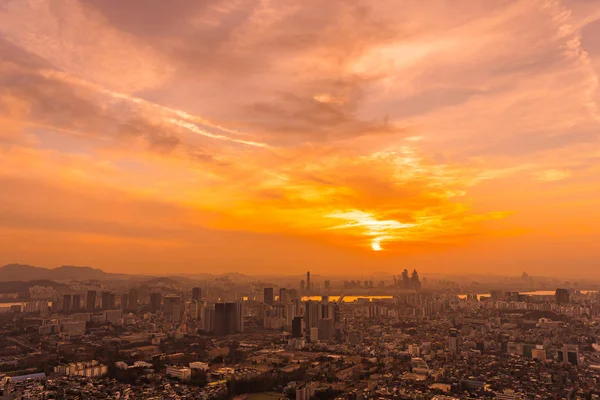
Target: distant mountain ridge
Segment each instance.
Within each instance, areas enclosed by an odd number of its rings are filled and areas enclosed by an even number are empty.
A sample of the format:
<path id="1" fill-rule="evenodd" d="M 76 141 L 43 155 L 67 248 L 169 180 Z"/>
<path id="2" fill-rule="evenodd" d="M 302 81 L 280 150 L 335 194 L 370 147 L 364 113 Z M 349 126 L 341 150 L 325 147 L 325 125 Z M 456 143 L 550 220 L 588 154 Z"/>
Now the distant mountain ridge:
<path id="1" fill-rule="evenodd" d="M 114 274 L 106 273 L 102 270 L 89 267 L 65 266 L 52 269 L 20 264 L 8 264 L 0 268 L 0 281 L 27 281 L 42 280 L 61 281 L 84 280 L 127 279 L 130 275 L 118 274 Z"/>

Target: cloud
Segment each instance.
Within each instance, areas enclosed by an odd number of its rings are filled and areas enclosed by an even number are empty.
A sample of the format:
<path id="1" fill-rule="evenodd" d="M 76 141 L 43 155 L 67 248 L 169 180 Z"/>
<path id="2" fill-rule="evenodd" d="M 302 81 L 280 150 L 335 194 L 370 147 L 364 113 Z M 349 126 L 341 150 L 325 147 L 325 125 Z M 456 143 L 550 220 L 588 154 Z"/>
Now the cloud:
<path id="1" fill-rule="evenodd" d="M 139 90 L 155 86 L 163 81 L 170 73 L 168 65 L 146 44 L 139 43 L 135 38 L 112 27 L 96 13 L 84 8 L 80 3 L 74 0 L 56 1 L 26 0 L 22 1 L 8 1 L 0 15 L 0 31 L 9 42 L 44 60 L 59 69 L 118 90 Z M 133 75 L 122 71 L 134 71 Z"/>
<path id="2" fill-rule="evenodd" d="M 536 176 L 540 181 L 550 182 L 563 180 L 571 177 L 571 172 L 567 171 L 551 169 L 547 170 L 537 173 L 536 172 Z"/>
<path id="3" fill-rule="evenodd" d="M 583 232 L 598 183 L 598 73 L 600 49 L 595 42 L 597 5 L 568 1 L 478 1 L 458 5 L 441 0 L 425 6 L 422 1 L 340 2 L 215 1 L 103 0 L 61 1 L 13 0 L 0 7 L 0 149 L 3 162 L 0 179 L 2 219 L 7 221 L 3 233 L 35 236 L 40 256 L 58 257 L 42 240 L 57 236 L 56 243 L 79 243 L 103 266 L 116 261 L 105 249 L 119 249 L 133 266 L 166 259 L 151 247 L 187 249 L 172 256 L 180 266 L 207 262 L 235 268 L 239 264 L 276 269 L 284 262 L 304 268 L 294 255 L 307 254 L 303 260 L 343 269 L 344 263 L 379 262 L 383 269 L 394 269 L 401 257 L 427 258 L 434 269 L 446 258 L 429 254 L 463 248 L 466 259 L 484 242 L 497 252 L 517 234 L 538 250 L 552 225 L 543 225 L 549 211 L 577 204 L 567 218 L 553 213 L 553 220 L 570 226 L 556 235 Z M 376 261 L 367 254 L 373 242 L 383 248 Z M 193 248 L 205 242 L 205 254 L 199 255 Z M 526 260 L 536 251 L 518 253 Z M 531 185 L 533 179 L 554 184 Z"/>

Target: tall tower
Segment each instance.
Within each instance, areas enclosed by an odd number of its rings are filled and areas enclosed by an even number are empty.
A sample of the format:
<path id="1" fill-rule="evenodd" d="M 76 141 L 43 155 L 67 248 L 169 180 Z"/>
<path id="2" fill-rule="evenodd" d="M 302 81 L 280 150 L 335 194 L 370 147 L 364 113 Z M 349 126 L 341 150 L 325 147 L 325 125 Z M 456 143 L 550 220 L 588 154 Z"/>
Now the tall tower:
<path id="1" fill-rule="evenodd" d="M 570 300 L 570 294 L 568 290 L 569 289 L 564 289 L 558 288 L 560 289 L 556 289 L 555 295 L 555 299 L 557 304 L 568 304 Z"/>
<path id="2" fill-rule="evenodd" d="M 89 291 L 88 290 L 87 295 L 86 307 L 88 311 L 94 311 L 96 307 L 96 291 Z"/>
<path id="3" fill-rule="evenodd" d="M 237 314 L 236 316 L 237 318 L 236 332 L 242 333 L 244 330 L 244 305 L 243 300 L 239 300 L 236 302 Z"/>
<path id="4" fill-rule="evenodd" d="M 264 288 L 264 303 L 272 306 L 274 303 L 274 295 L 273 288 Z"/>
<path id="5" fill-rule="evenodd" d="M 306 288 L 307 291 L 310 291 L 311 289 L 310 272 L 311 271 L 307 271 Z"/>
<path id="6" fill-rule="evenodd" d="M 132 288 L 129 292 L 129 301 L 128 306 L 129 310 L 133 311 L 137 311 L 138 299 L 138 292 L 136 289 Z"/>
<path id="7" fill-rule="evenodd" d="M 180 320 L 183 309 L 183 304 L 181 296 L 177 295 L 166 295 L 163 300 L 163 314 L 169 318 L 171 318 L 172 323 Z"/>
<path id="8" fill-rule="evenodd" d="M 114 308 L 114 294 L 111 294 L 113 293 L 107 291 L 103 291 L 101 294 L 102 309 L 105 310 L 109 310 Z"/>
<path id="9" fill-rule="evenodd" d="M 199 287 L 195 287 L 193 288 L 192 289 L 192 300 L 197 300 L 195 301 L 200 302 L 201 298 L 201 288 Z"/>
<path id="10" fill-rule="evenodd" d="M 456 329 L 451 329 L 449 334 L 448 343 L 448 347 L 450 351 L 453 355 L 457 355 L 459 351 L 459 339 L 458 330 Z"/>
<path id="11" fill-rule="evenodd" d="M 279 293 L 279 302 L 283 304 L 287 304 L 288 300 L 287 292 L 286 288 L 280 288 Z"/>
<path id="12" fill-rule="evenodd" d="M 121 295 L 121 307 L 122 311 L 127 311 L 129 306 L 129 295 L 126 293 L 125 293 Z"/>
<path id="13" fill-rule="evenodd" d="M 65 294 L 63 297 L 63 312 L 67 313 L 71 311 L 72 307 L 71 306 L 71 295 L 69 294 Z"/>
<path id="14" fill-rule="evenodd" d="M 152 313 L 156 313 L 160 310 L 161 306 L 161 293 L 155 292 L 150 294 L 150 309 Z"/>
<path id="15" fill-rule="evenodd" d="M 79 311 L 81 306 L 81 297 L 79 294 L 75 294 L 72 298 L 72 311 Z"/>

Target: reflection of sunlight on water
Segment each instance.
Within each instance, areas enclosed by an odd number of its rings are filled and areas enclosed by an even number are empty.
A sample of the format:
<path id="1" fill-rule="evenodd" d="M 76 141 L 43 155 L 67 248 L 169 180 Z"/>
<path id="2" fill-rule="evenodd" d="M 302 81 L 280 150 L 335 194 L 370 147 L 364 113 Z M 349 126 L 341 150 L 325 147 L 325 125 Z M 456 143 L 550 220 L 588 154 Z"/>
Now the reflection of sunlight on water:
<path id="1" fill-rule="evenodd" d="M 534 296 L 555 296 L 555 291 L 541 290 L 540 291 L 518 292 L 520 294 Z M 481 297 L 489 297 L 492 295 L 489 293 L 478 293 L 477 297 L 480 301 Z M 586 294 L 595 293 L 598 291 L 590 290 L 579 290 L 580 293 L 585 295 Z M 467 295 L 468 294 L 461 294 L 457 295 L 460 299 L 466 299 Z M 510 291 L 505 291 L 508 292 L 512 292 Z"/>
<path id="2" fill-rule="evenodd" d="M 369 299 L 369 301 L 380 299 L 393 299 L 393 296 L 389 295 L 375 296 L 370 296 L 344 296 L 343 302 L 353 302 L 359 299 Z M 301 301 L 306 301 L 310 300 L 315 301 L 321 301 L 323 296 L 303 296 Z M 328 296 L 329 301 L 338 301 L 341 296 Z"/>

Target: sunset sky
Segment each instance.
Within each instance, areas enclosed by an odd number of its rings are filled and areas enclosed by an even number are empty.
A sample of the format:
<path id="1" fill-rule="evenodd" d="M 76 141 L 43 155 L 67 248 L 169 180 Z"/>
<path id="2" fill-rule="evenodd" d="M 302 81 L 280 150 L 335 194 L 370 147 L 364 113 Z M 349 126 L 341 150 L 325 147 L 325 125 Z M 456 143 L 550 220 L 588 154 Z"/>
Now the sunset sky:
<path id="1" fill-rule="evenodd" d="M 201 0 L 0 0 L 0 265 L 14 262 L 41 266 L 86 265 L 114 272 L 167 274 L 174 273 L 228 272 L 293 274 L 309 269 L 321 274 L 360 274 L 416 268 L 427 273 L 454 273 L 600 276 L 600 0 L 301 0 Z"/>

